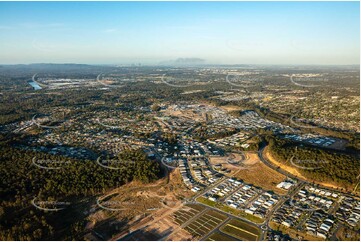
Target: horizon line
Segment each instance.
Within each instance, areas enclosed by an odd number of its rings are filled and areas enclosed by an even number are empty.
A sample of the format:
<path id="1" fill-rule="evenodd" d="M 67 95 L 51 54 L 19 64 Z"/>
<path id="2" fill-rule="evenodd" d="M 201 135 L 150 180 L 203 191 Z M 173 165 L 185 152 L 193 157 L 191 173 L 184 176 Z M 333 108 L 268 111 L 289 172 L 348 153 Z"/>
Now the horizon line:
<path id="1" fill-rule="evenodd" d="M 98 63 L 94 64 L 88 63 L 63 62 L 62 62 L 36 62 L 32 63 L 16 63 L 4 64 L 0 63 L 0 66 L 24 65 L 43 65 L 47 64 L 58 65 L 79 65 L 100 66 L 115 66 L 113 65 L 123 66 L 136 65 L 145 67 L 146 66 L 234 66 L 241 65 L 262 66 L 357 66 L 361 67 L 360 63 L 350 64 L 314 64 L 316 63 L 310 64 L 258 64 L 246 63 L 228 64 L 214 63 L 204 64 L 206 63 L 200 64 L 147 64 L 143 64 L 140 62 L 136 62 L 124 64 L 119 64 L 115 63 L 111 64 Z"/>

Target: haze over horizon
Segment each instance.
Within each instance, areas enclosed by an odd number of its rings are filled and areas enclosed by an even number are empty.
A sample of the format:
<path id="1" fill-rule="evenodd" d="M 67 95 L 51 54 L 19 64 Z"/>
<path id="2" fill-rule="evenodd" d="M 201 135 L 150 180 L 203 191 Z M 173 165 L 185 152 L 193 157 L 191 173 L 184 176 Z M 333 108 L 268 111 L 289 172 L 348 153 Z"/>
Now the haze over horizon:
<path id="1" fill-rule="evenodd" d="M 141 63 L 147 65 L 171 62 L 181 58 L 198 58 L 204 60 L 204 64 L 255 64 L 278 65 L 346 65 L 360 64 L 360 45 L 359 2 L 35 2 L 0 2 L 0 36 L 1 40 L 0 51 L 0 64 L 59 63 L 110 64 L 120 64 Z"/>

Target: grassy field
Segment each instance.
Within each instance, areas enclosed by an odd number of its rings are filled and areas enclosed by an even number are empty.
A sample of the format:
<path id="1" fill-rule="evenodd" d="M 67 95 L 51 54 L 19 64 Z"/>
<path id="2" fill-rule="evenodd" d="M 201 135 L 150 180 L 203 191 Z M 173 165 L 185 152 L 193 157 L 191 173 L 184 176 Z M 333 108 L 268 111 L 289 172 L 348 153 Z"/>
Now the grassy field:
<path id="1" fill-rule="evenodd" d="M 199 197 L 198 199 L 197 197 L 197 201 L 201 203 L 205 204 L 209 206 L 216 207 L 214 206 L 218 203 L 217 202 L 211 201 L 208 199 L 203 197 Z"/>
<path id="2" fill-rule="evenodd" d="M 231 221 L 224 225 L 220 228 L 221 231 L 232 236 L 241 240 L 254 241 L 259 239 L 260 235 L 260 230 L 256 227 L 239 220 L 232 219 Z"/>
<path id="3" fill-rule="evenodd" d="M 248 214 L 243 211 L 236 209 L 230 207 L 224 204 L 211 201 L 205 198 L 201 197 L 197 199 L 198 202 L 214 207 L 219 209 L 227 213 L 244 218 L 255 223 L 261 223 L 265 220 L 264 219 Z"/>
<path id="4" fill-rule="evenodd" d="M 222 233 L 216 232 L 212 233 L 207 239 L 204 240 L 209 241 L 238 241 L 232 237 L 229 236 Z"/>
<path id="5" fill-rule="evenodd" d="M 241 217 L 246 219 L 255 223 L 260 223 L 264 222 L 264 219 L 261 218 L 250 214 L 248 214 L 243 211 L 229 207 L 229 206 L 222 204 L 220 209 L 225 212 Z"/>

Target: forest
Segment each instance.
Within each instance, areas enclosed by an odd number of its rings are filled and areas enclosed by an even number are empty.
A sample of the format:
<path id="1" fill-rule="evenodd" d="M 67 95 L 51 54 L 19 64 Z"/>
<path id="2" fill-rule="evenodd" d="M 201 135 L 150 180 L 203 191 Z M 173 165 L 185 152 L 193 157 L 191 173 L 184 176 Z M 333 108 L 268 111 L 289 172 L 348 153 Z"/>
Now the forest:
<path id="1" fill-rule="evenodd" d="M 358 156 L 324 149 L 317 148 L 310 146 L 302 145 L 274 137 L 268 137 L 269 146 L 269 150 L 273 157 L 289 166 L 296 168 L 301 174 L 312 181 L 337 183 L 341 187 L 346 187 L 350 188 L 359 181 L 359 171 L 360 161 Z"/>
<path id="2" fill-rule="evenodd" d="M 155 161 L 148 160 L 146 154 L 139 150 L 126 151 L 118 155 L 120 159 L 134 161 L 133 164 L 118 170 L 107 169 L 97 165 L 94 161 L 78 160 L 36 152 L 20 150 L 2 145 L 0 155 L 0 194 L 1 198 L 0 221 L 0 240 L 35 240 L 52 239 L 55 233 L 62 231 L 65 233 L 57 234 L 56 238 L 69 239 L 80 239 L 75 236 L 80 234 L 75 232 L 78 227 L 83 229 L 83 219 L 79 219 L 82 215 L 77 207 L 84 199 L 88 200 L 111 189 L 131 181 L 136 180 L 146 183 L 151 182 L 159 178 L 160 174 L 159 164 Z M 39 201 L 71 201 L 72 205 L 59 212 L 49 212 L 36 209 L 30 202 L 35 198 Z M 33 164 L 33 157 L 54 162 L 59 169 L 42 169 Z M 54 217 L 57 213 L 66 214 L 71 212 L 79 216 L 63 216 L 71 219 L 66 223 L 59 223 Z"/>

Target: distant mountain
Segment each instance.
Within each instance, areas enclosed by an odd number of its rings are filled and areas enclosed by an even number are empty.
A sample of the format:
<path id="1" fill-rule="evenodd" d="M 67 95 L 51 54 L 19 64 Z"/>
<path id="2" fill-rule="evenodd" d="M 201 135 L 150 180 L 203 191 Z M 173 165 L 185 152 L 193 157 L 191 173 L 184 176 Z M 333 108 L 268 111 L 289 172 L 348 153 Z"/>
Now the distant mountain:
<path id="1" fill-rule="evenodd" d="M 162 65 L 201 65 L 205 64 L 206 61 L 204 59 L 198 58 L 179 58 L 175 60 L 165 61 L 162 62 L 158 64 Z"/>
<path id="2" fill-rule="evenodd" d="M 205 62 L 205 60 L 204 59 L 196 58 L 179 58 L 175 60 L 175 63 L 180 64 L 204 64 Z"/>

